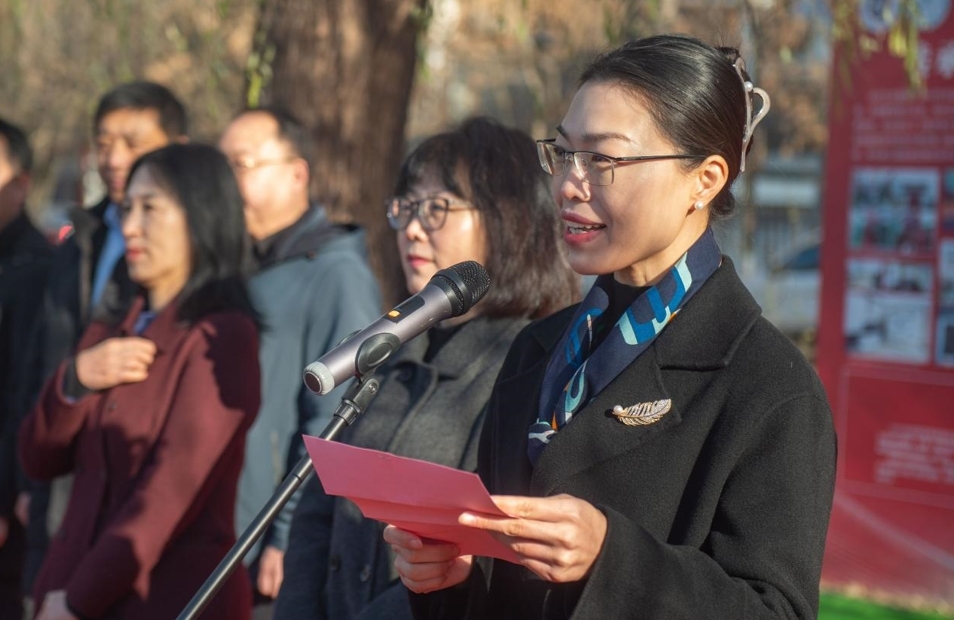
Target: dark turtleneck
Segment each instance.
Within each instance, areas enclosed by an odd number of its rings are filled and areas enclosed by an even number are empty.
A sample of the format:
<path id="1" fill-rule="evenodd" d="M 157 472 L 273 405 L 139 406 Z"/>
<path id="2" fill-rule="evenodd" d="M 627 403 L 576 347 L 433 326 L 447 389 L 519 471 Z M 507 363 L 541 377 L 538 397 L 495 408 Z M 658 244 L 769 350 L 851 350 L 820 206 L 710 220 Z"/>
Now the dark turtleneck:
<path id="1" fill-rule="evenodd" d="M 635 300 L 652 287 L 646 286 L 641 287 L 627 285 L 619 282 L 614 277 L 610 291 L 609 304 L 606 311 L 596 321 L 592 350 L 598 347 L 606 338 L 619 319 Z"/>

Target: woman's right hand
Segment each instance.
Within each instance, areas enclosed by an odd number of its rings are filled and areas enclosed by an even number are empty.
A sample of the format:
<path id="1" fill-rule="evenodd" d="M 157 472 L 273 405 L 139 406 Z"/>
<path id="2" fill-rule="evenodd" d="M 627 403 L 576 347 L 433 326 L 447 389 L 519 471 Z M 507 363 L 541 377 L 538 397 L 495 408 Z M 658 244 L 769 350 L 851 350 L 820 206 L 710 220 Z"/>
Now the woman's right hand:
<path id="1" fill-rule="evenodd" d="M 454 544 L 425 541 L 416 535 L 388 524 L 384 532 L 384 540 L 390 544 L 397 555 L 394 565 L 404 585 L 414 593 L 426 593 L 450 587 L 461 583 L 469 577 L 473 563 L 473 555 L 461 556 L 458 547 Z"/>
<path id="2" fill-rule="evenodd" d="M 156 346 L 152 341 L 138 337 L 109 338 L 108 339 L 77 354 L 74 362 L 77 377 L 80 383 L 89 390 L 103 390 L 125 383 L 142 382 L 148 375 L 148 370 L 155 358 Z"/>

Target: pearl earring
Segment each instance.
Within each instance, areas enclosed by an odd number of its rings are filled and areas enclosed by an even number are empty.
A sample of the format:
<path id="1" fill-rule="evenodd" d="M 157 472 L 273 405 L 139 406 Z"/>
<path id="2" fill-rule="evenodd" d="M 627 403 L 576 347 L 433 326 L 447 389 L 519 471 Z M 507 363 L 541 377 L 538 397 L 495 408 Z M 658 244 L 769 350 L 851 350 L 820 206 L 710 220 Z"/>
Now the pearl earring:
<path id="1" fill-rule="evenodd" d="M 694 204 L 694 209 L 699 210 L 703 209 L 705 205 L 702 201 L 696 201 Z"/>

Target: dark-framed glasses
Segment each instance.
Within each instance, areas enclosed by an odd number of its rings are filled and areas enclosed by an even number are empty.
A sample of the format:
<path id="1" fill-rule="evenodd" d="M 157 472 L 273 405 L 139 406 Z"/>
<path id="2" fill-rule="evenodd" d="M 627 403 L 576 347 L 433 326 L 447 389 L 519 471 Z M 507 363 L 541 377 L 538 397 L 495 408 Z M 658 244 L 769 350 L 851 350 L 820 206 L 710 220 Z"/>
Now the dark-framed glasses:
<path id="1" fill-rule="evenodd" d="M 475 208 L 465 200 L 441 197 L 428 197 L 417 200 L 411 200 L 405 197 L 392 197 L 385 202 L 388 222 L 392 228 L 397 231 L 405 230 L 409 225 L 412 219 L 416 217 L 425 231 L 430 232 L 441 229 L 445 223 L 449 211 L 456 211 L 469 210 Z M 452 205 L 467 205 L 459 208 L 452 208 Z"/>
<path id="2" fill-rule="evenodd" d="M 571 166 L 575 168 L 581 179 L 591 185 L 605 186 L 613 184 L 615 173 L 615 167 L 619 164 L 672 159 L 702 159 L 698 156 L 685 154 L 614 157 L 590 151 L 570 151 L 556 144 L 554 138 L 536 141 L 539 160 L 542 167 L 548 174 L 558 177 L 564 176 Z"/>

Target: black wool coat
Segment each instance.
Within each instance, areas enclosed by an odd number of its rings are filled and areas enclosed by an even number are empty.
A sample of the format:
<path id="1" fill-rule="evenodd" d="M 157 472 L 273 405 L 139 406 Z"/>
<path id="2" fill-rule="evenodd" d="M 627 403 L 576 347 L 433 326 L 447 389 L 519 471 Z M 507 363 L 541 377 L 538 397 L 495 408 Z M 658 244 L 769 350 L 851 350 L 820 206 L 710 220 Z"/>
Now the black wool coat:
<path id="1" fill-rule="evenodd" d="M 763 317 L 728 258 L 642 355 L 633 362 L 551 439 L 534 469 L 526 456 L 527 431 L 536 417 L 540 388 L 548 361 L 574 312 L 571 308 L 527 327 L 514 342 L 493 392 L 481 440 L 478 471 L 491 493 L 538 496 L 566 493 L 589 501 L 607 515 L 608 527 L 604 544 L 587 580 L 570 584 L 547 583 L 523 568 L 503 561 L 479 559 L 469 581 L 456 587 L 411 598 L 416 618 L 521 619 L 537 618 L 691 620 L 807 619 L 816 617 L 821 564 L 834 487 L 836 443 L 830 409 L 821 382 L 800 352 Z M 615 405 L 627 406 L 670 398 L 672 409 L 657 422 L 643 426 L 626 426 L 610 413 Z"/>
<path id="2" fill-rule="evenodd" d="M 31 397 L 24 388 L 30 378 L 25 358 L 49 270 L 52 247 L 23 213 L 0 230 L 0 517 L 12 520 L 17 495 L 25 489 L 25 482 L 15 463 L 16 439 L 19 422 L 29 409 Z M 0 558 L 5 557 L 7 550 L 0 544 Z"/>
<path id="3" fill-rule="evenodd" d="M 424 361 L 431 333 L 407 343 L 375 374 L 381 381 L 380 391 L 365 413 L 340 438 L 347 443 L 471 471 L 476 468 L 477 448 L 488 398 L 503 360 L 515 336 L 529 321 L 519 318 L 490 319 L 478 317 L 466 323 L 446 341 L 430 362 Z M 384 524 L 364 518 L 355 504 L 345 499 L 326 495 L 315 477 L 305 487 L 293 520 L 284 566 L 285 579 L 275 607 L 275 620 L 385 620 L 411 618 L 407 594 L 393 567 L 394 553 L 382 537 Z"/>

